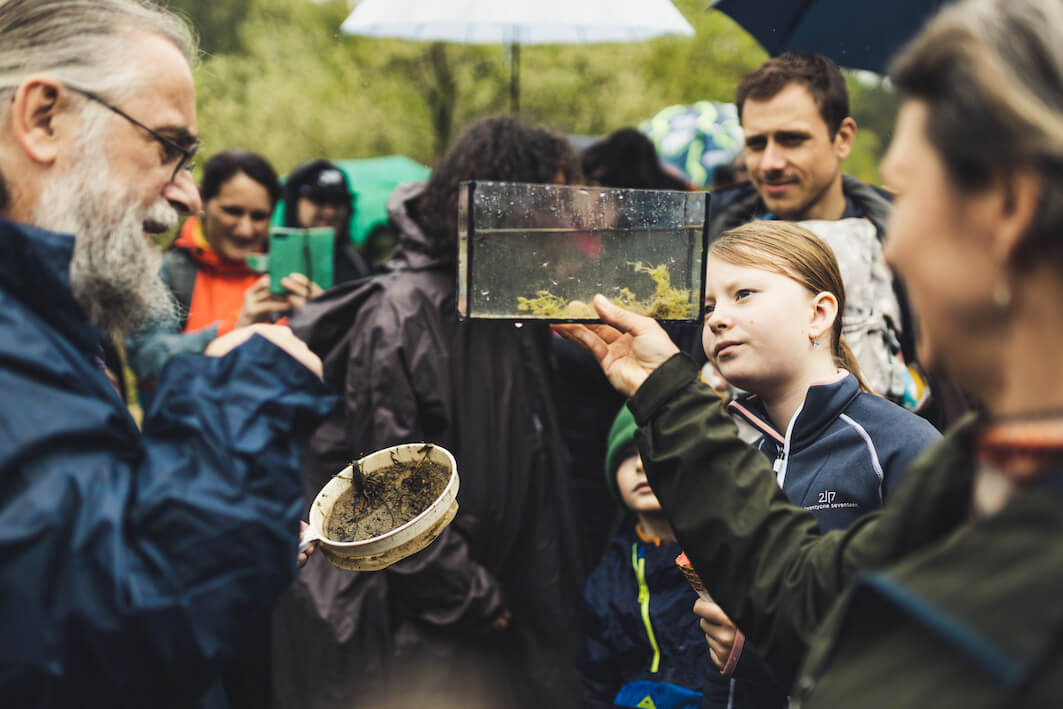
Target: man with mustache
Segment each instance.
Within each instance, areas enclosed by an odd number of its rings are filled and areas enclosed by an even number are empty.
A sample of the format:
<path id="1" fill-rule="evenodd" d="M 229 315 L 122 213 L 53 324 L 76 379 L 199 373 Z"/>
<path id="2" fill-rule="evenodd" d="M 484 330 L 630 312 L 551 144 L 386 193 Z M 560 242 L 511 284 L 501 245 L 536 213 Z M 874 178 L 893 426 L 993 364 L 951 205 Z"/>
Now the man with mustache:
<path id="1" fill-rule="evenodd" d="M 191 65 L 198 50 L 183 21 L 143 0 L 0 0 L 0 393 L 0 628 L 0 695 L 9 706 L 120 707 L 226 705 L 217 677 L 294 575 L 302 490 L 298 465 L 310 432 L 334 401 L 320 381 L 321 362 L 285 328 L 260 325 L 234 332 L 208 346 L 206 355 L 176 358 L 164 371 L 141 434 L 112 388 L 99 361 L 101 333 L 116 334 L 165 314 L 173 307 L 158 274 L 159 254 L 149 235 L 174 228 L 180 212 L 197 212 L 202 206 L 188 169 L 198 141 Z"/>
<path id="2" fill-rule="evenodd" d="M 866 380 L 875 392 L 914 409 L 926 401 L 903 364 L 914 358 L 914 332 L 902 287 L 889 275 L 880 248 L 891 206 L 882 192 L 842 172 L 842 163 L 852 150 L 857 124 L 849 114 L 849 98 L 843 75 L 829 58 L 803 52 L 788 52 L 763 63 L 743 78 L 736 91 L 736 102 L 745 137 L 745 159 L 750 181 L 714 193 L 709 237 L 755 219 L 779 219 L 801 222 L 831 246 L 840 264 L 850 303 L 846 313 L 846 337 L 856 354 Z"/>
<path id="3" fill-rule="evenodd" d="M 849 111 L 849 99 L 844 79 L 836 66 L 826 57 L 800 52 L 790 52 L 768 60 L 743 78 L 736 91 L 736 102 L 745 137 L 747 167 L 751 183 L 725 213 L 715 215 L 713 229 L 718 230 L 769 214 L 775 218 L 793 221 L 810 220 L 836 220 L 848 217 L 864 217 L 880 222 L 888 211 L 888 203 L 877 193 L 858 181 L 842 176 L 841 165 L 852 149 L 857 126 Z"/>

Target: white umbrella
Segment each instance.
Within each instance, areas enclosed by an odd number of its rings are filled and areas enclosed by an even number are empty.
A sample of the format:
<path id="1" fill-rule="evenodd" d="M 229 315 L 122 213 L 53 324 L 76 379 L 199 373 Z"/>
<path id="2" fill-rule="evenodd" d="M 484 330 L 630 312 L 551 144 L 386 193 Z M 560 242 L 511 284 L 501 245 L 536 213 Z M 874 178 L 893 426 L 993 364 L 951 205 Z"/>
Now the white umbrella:
<path id="1" fill-rule="evenodd" d="M 665 35 L 694 36 L 694 30 L 669 0 L 362 0 L 341 26 L 343 33 L 375 37 L 477 44 L 499 43 L 507 46 L 511 54 L 511 101 L 516 111 L 519 95 L 519 47 L 523 45 L 634 42 Z"/>

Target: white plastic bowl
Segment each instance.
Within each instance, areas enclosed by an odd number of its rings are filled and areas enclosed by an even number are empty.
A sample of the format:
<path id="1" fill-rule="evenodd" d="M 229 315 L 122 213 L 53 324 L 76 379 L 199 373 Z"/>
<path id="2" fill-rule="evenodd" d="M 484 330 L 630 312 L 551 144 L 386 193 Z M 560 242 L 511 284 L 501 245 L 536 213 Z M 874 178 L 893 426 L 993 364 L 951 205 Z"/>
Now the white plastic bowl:
<path id="1" fill-rule="evenodd" d="M 381 535 L 364 540 L 349 542 L 337 542 L 324 535 L 325 523 L 336 501 L 352 486 L 353 473 L 352 466 L 348 466 L 330 480 L 316 496 L 309 513 L 309 529 L 303 533 L 303 546 L 315 539 L 320 552 L 334 565 L 348 570 L 380 570 L 422 549 L 432 542 L 453 519 L 458 509 L 456 498 L 459 484 L 456 462 L 449 451 L 435 444 L 413 443 L 399 445 L 377 451 L 357 461 L 364 476 L 397 462 L 421 461 L 427 455 L 429 460 L 446 466 L 450 471 L 448 483 L 439 497 L 430 504 L 428 508 L 409 521 Z"/>

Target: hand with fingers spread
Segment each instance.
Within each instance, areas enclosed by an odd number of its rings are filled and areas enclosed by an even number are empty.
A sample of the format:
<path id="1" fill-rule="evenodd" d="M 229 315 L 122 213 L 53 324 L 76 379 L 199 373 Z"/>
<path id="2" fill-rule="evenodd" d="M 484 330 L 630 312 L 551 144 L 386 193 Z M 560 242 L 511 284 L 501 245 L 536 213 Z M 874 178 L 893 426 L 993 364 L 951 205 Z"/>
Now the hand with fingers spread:
<path id="1" fill-rule="evenodd" d="M 299 273 L 291 273 L 280 282 L 287 291 L 285 295 L 290 310 L 297 310 L 301 308 L 309 301 L 321 295 L 324 291 L 306 275 Z"/>
<path id="2" fill-rule="evenodd" d="M 595 295 L 594 306 L 604 324 L 555 324 L 551 327 L 561 335 L 587 349 L 596 359 L 612 385 L 619 392 L 629 397 L 634 394 L 651 372 L 679 351 L 667 334 L 654 319 L 636 314 L 611 303 L 602 295 Z"/>
<path id="3" fill-rule="evenodd" d="M 288 311 L 291 307 L 286 297 L 275 297 L 269 292 L 270 280 L 269 275 L 263 275 L 245 292 L 243 305 L 237 319 L 235 326 L 239 328 L 256 323 L 266 322 Z"/>
<path id="4" fill-rule="evenodd" d="M 733 622 L 716 603 L 699 598 L 694 604 L 694 614 L 700 618 L 699 623 L 708 644 L 712 661 L 726 674 L 729 665 L 733 668 L 732 656 L 736 642 L 736 638 L 740 633 Z"/>

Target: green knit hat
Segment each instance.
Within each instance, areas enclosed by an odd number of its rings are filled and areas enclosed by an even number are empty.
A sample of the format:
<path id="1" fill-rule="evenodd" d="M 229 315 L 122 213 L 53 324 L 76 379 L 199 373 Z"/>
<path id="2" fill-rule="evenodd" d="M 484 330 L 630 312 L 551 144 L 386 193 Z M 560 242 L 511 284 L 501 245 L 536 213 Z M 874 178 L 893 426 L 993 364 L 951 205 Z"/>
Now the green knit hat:
<path id="1" fill-rule="evenodd" d="M 617 500 L 621 500 L 616 475 L 617 470 L 625 457 L 625 452 L 634 441 L 635 433 L 638 427 L 633 415 L 625 402 L 618 413 L 607 436 L 607 449 L 605 463 L 605 479 L 607 488 Z"/>

